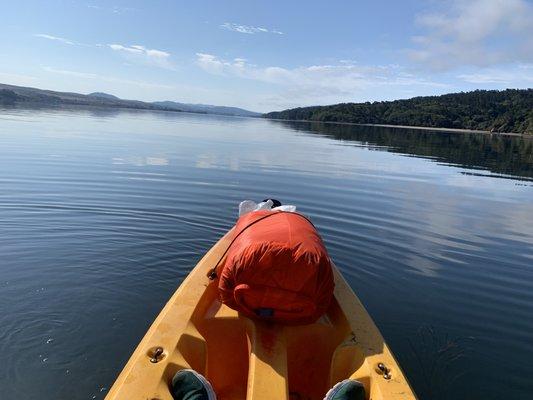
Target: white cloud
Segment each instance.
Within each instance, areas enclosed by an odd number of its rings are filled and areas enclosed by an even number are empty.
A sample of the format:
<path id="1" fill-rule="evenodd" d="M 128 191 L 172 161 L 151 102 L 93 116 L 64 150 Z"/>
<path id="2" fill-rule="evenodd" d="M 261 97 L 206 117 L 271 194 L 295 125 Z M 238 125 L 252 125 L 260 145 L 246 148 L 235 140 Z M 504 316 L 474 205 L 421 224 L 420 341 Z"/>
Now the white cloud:
<path id="1" fill-rule="evenodd" d="M 97 44 L 96 45 L 78 42 L 73 40 L 47 34 L 43 34 L 41 33 L 39 34 L 34 34 L 33 36 L 35 37 L 42 38 L 53 41 L 59 42 L 73 46 L 94 47 L 101 47 L 101 45 Z"/>
<path id="2" fill-rule="evenodd" d="M 222 75 L 228 75 L 270 83 L 285 85 L 310 86 L 321 87 L 335 91 L 346 91 L 351 92 L 361 86 L 369 84 L 398 85 L 404 85 L 421 84 L 433 86 L 442 86 L 442 85 L 419 78 L 404 71 L 399 65 L 366 66 L 344 63 L 337 65 L 314 65 L 290 69 L 274 66 L 262 67 L 249 63 L 244 58 L 236 58 L 231 61 L 227 61 L 211 54 L 197 53 L 197 63 L 201 68 L 210 73 Z"/>
<path id="3" fill-rule="evenodd" d="M 78 43 L 75 42 L 64 38 L 46 34 L 34 34 L 33 36 L 50 40 L 57 41 L 70 45 L 74 45 Z"/>
<path id="4" fill-rule="evenodd" d="M 140 81 L 118 78 L 92 73 L 59 69 L 51 67 L 43 67 L 44 71 L 52 73 L 65 75 L 83 79 L 94 80 L 98 82 L 106 82 L 122 84 L 135 86 L 146 89 L 173 89 L 173 86 Z"/>
<path id="5" fill-rule="evenodd" d="M 108 44 L 107 47 L 119 53 L 128 59 L 129 61 L 134 62 L 157 66 L 163 68 L 170 69 L 174 69 L 174 67 L 170 61 L 171 54 L 161 50 L 147 48 L 141 45 L 135 45 L 127 46 L 119 44 Z M 100 48 L 105 47 L 105 45 L 99 44 L 86 44 L 74 41 L 64 38 L 46 34 L 34 34 L 33 36 L 63 43 L 75 46 L 96 47 Z"/>
<path id="6" fill-rule="evenodd" d="M 271 99 L 271 106 L 276 103 L 283 106 L 300 104 L 321 104 L 345 101 L 377 100 L 376 96 L 382 96 L 384 92 L 397 93 L 393 96 L 410 96 L 413 89 L 428 88 L 432 90 L 446 88 L 446 85 L 412 75 L 397 65 L 368 66 L 345 62 L 341 64 L 304 66 L 290 69 L 276 66 L 263 67 L 249 63 L 246 59 L 238 58 L 228 61 L 211 54 L 197 53 L 196 64 L 206 72 L 217 75 L 236 77 L 275 85 L 274 89 L 279 92 Z"/>
<path id="7" fill-rule="evenodd" d="M 130 60 L 158 66 L 163 68 L 170 69 L 174 68 L 169 59 L 171 54 L 162 50 L 150 49 L 140 45 L 134 45 L 126 46 L 119 44 L 109 44 L 108 47 L 124 56 Z"/>
<path id="8" fill-rule="evenodd" d="M 132 11 L 137 11 L 137 9 L 129 7 L 122 7 L 116 6 L 108 7 L 104 7 L 92 4 L 87 4 L 86 7 L 90 9 L 95 10 L 103 11 L 115 14 L 121 14 L 125 12 Z"/>
<path id="9" fill-rule="evenodd" d="M 471 65 L 484 67 L 499 64 L 533 61 L 533 6 L 525 0 L 450 0 L 440 3 L 445 9 L 435 12 L 419 15 L 416 21 L 419 27 L 423 30 L 423 34 L 412 38 L 416 47 L 409 50 L 410 57 L 413 61 L 427 65 L 436 70 L 444 70 L 466 65 Z"/>
<path id="10" fill-rule="evenodd" d="M 225 22 L 219 26 L 224 29 L 240 33 L 248 34 L 265 33 L 271 33 L 281 35 L 284 33 L 278 30 L 263 28 L 265 27 L 257 27 L 245 25 L 242 25 L 234 23 Z"/>
<path id="11" fill-rule="evenodd" d="M 509 87 L 523 87 L 533 84 L 533 64 L 521 64 L 516 67 L 503 69 L 497 68 L 487 68 L 478 70 L 474 72 L 460 74 L 456 77 L 466 82 L 476 84 L 494 84 Z"/>

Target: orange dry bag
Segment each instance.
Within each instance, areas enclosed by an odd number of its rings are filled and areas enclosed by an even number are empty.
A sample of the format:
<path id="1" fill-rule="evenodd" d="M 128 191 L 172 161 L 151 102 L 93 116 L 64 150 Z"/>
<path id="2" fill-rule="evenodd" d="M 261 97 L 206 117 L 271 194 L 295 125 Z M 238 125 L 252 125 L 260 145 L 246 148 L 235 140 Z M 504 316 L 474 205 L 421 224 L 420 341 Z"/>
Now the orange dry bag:
<path id="1" fill-rule="evenodd" d="M 219 294 L 222 302 L 249 317 L 290 324 L 302 324 L 311 323 L 318 319 L 326 310 L 332 297 L 334 285 L 331 263 L 324 245 L 317 231 L 307 218 L 297 213 L 278 211 L 254 211 L 239 218 L 235 228 L 235 238 L 220 269 Z"/>

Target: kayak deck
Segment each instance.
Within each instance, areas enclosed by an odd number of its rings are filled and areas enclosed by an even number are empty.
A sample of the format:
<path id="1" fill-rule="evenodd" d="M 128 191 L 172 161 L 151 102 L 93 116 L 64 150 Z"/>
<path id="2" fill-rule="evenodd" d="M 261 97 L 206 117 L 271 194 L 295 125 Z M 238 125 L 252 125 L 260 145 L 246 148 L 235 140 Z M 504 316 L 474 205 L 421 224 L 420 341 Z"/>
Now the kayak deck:
<path id="1" fill-rule="evenodd" d="M 357 379 L 365 385 L 367 397 L 376 400 L 415 399 L 413 392 L 375 325 L 362 305 L 334 266 L 335 286 L 334 298 L 325 315 L 312 325 L 286 326 L 248 319 L 218 301 L 216 282 L 209 281 L 206 275 L 224 253 L 231 241 L 234 232 L 230 231 L 207 253 L 174 294 L 154 322 L 124 368 L 106 397 L 107 400 L 132 399 L 172 400 L 168 385 L 175 373 L 183 368 L 191 368 L 204 375 L 212 384 L 219 400 L 320 400 L 335 383 L 348 378 Z"/>

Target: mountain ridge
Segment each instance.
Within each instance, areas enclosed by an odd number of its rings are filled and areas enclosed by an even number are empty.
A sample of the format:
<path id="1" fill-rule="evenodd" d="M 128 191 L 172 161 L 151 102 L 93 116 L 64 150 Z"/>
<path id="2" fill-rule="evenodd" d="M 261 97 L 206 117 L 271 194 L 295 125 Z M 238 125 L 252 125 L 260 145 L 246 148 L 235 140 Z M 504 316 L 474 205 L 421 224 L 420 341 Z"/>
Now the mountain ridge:
<path id="1" fill-rule="evenodd" d="M 108 93 L 102 92 L 96 92 L 85 94 L 70 92 L 64 92 L 28 87 L 5 84 L 0 83 L 0 105 L 42 104 L 54 106 L 69 105 L 92 106 L 114 108 L 137 109 L 179 112 L 186 112 L 235 116 L 258 117 L 263 114 L 235 107 L 210 105 L 200 104 L 196 105 L 171 101 L 147 102 L 123 99 Z"/>

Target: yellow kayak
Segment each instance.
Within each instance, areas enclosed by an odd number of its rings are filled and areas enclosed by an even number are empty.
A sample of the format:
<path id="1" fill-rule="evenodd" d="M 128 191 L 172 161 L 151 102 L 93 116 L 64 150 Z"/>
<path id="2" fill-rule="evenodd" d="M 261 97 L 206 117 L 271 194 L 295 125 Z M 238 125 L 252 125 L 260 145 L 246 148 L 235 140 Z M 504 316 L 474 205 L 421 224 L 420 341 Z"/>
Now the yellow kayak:
<path id="1" fill-rule="evenodd" d="M 184 281 L 160 313 L 136 349 L 106 397 L 107 400 L 173 400 L 168 386 L 176 372 L 182 369 L 191 368 L 204 375 L 212 385 L 219 400 L 322 400 L 327 391 L 336 383 L 348 378 L 356 379 L 363 383 L 368 397 L 373 400 L 407 400 L 416 398 L 400 368 L 366 310 L 334 265 L 335 287 L 334 298 L 325 315 L 312 325 L 286 326 L 248 319 L 218 301 L 217 284 L 206 277 L 207 273 L 224 254 L 235 234 L 232 229 L 213 246 Z"/>

